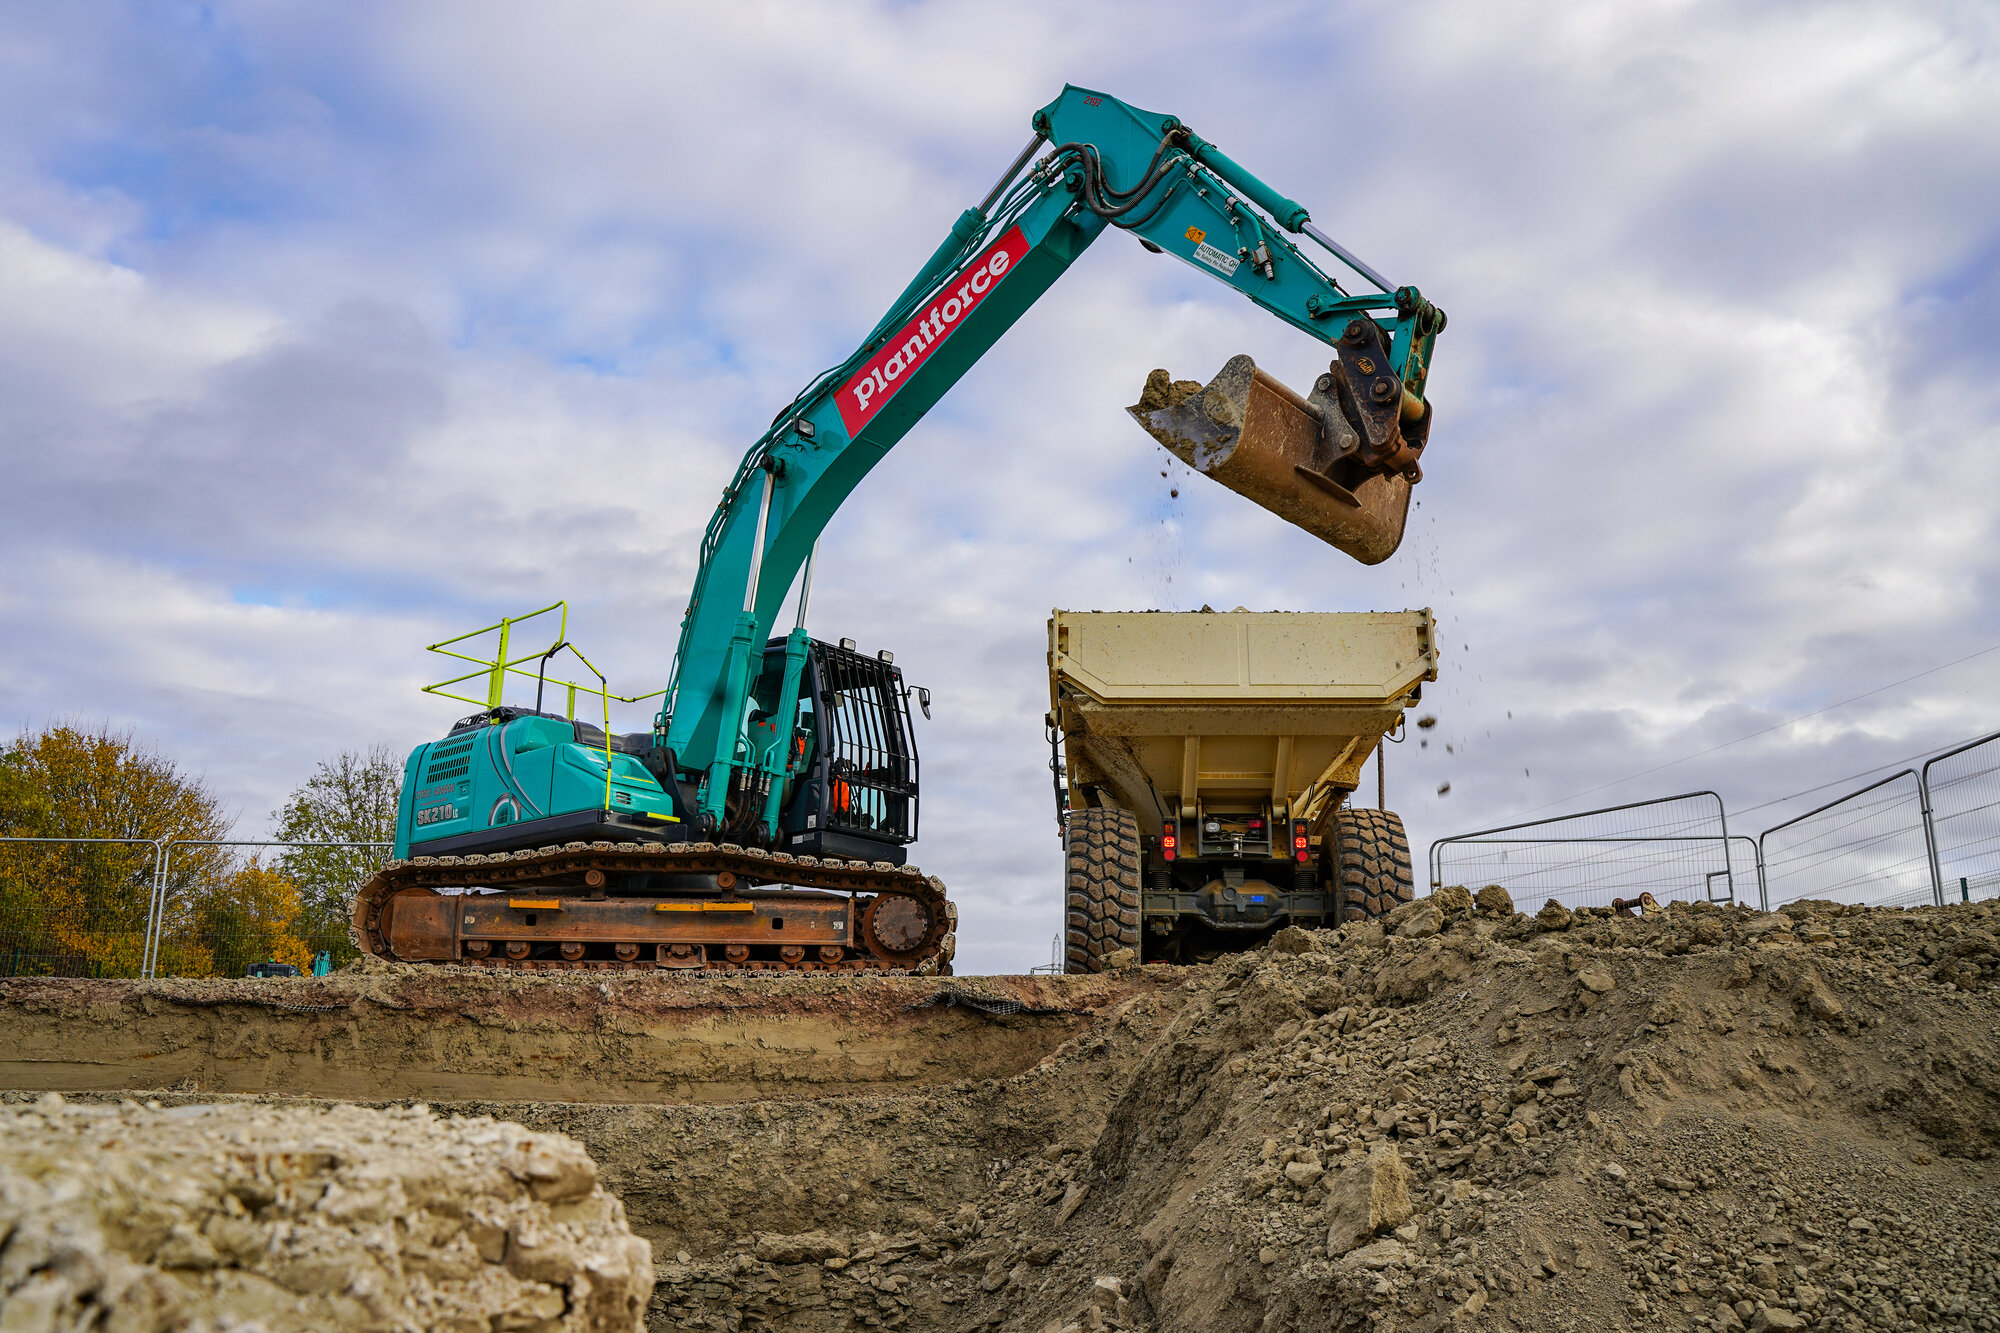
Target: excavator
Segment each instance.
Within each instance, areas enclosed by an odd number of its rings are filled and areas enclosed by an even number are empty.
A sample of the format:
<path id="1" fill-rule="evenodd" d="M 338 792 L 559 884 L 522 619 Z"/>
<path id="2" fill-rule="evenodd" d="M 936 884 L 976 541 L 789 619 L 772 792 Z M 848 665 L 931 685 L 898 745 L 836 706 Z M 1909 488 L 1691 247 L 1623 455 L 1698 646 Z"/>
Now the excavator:
<path id="1" fill-rule="evenodd" d="M 497 702 L 412 752 L 406 765 L 393 858 L 357 892 L 351 935 L 361 951 L 391 959 L 537 969 L 951 970 L 957 913 L 941 882 L 907 863 L 917 833 L 918 767 L 910 703 L 930 698 L 906 684 L 891 655 L 813 638 L 804 627 L 818 538 L 838 508 L 883 457 L 1103 232 L 1117 229 L 1235 289 L 1281 321 L 1333 348 L 1334 360 L 1304 396 L 1239 355 L 1206 387 L 1155 371 L 1132 415 L 1188 464 L 1367 564 L 1385 560 L 1398 545 L 1431 423 L 1425 381 L 1444 315 L 1411 286 L 1396 287 L 1315 226 L 1307 209 L 1269 186 L 1175 117 L 1142 110 L 1101 92 L 1070 86 L 1032 117 L 1033 137 L 981 203 L 967 210 L 853 353 L 809 382 L 747 451 L 708 524 L 664 700 L 650 730 L 619 735 L 568 714 Z M 797 584 L 797 624 L 774 638 L 774 622 Z"/>

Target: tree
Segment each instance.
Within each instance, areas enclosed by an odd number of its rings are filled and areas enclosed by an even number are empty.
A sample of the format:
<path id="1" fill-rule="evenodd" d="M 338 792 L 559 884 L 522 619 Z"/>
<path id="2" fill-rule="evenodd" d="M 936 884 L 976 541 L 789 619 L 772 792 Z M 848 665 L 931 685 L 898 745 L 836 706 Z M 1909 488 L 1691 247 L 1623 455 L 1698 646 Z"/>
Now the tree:
<path id="1" fill-rule="evenodd" d="M 191 946 L 207 953 L 208 971 L 217 976 L 242 977 L 251 963 L 268 960 L 295 964 L 303 972 L 309 970 L 313 952 L 298 934 L 301 902 L 300 888 L 289 876 L 253 858 L 196 895 L 188 907 L 185 933 Z"/>
<path id="2" fill-rule="evenodd" d="M 273 815 L 276 839 L 294 843 L 348 842 L 390 844 L 394 840 L 402 777 L 401 763 L 390 749 L 379 745 L 363 753 L 347 751 L 317 765 L 314 772 Z M 328 950 L 338 964 L 356 956 L 347 936 L 352 900 L 359 887 L 390 858 L 387 845 L 377 848 L 347 847 L 292 847 L 279 856 L 274 867 L 299 887 L 299 909 L 293 932 L 315 951 Z"/>
<path id="3" fill-rule="evenodd" d="M 135 741 L 132 733 L 60 722 L 39 733 L 23 731 L 0 757 L 0 834 L 11 837 L 132 839 L 126 843 L 70 844 L 0 844 L 0 970 L 135 975 L 141 959 L 159 839 L 226 839 L 230 822 L 201 781 Z M 220 848 L 178 848 L 168 878 L 169 901 L 188 901 L 200 885 L 214 882 L 229 859 Z"/>

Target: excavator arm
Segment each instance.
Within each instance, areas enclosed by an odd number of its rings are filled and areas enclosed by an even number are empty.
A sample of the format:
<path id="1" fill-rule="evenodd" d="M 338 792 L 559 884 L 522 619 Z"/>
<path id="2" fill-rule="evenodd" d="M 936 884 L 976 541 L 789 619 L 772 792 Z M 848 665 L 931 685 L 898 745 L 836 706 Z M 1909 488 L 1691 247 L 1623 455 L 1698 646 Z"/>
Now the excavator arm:
<path id="1" fill-rule="evenodd" d="M 1107 228 L 1131 231 L 1148 250 L 1176 256 L 1336 351 L 1310 398 L 1301 398 L 1239 356 L 1206 388 L 1156 375 L 1133 413 L 1161 442 L 1192 465 L 1371 564 L 1393 552 L 1430 420 L 1424 389 L 1433 342 L 1445 319 L 1413 286 L 1394 287 L 1316 229 L 1304 207 L 1278 193 L 1171 116 L 1143 111 L 1107 95 L 1071 86 L 1033 117 L 1035 137 L 981 205 L 967 210 L 854 354 L 813 380 L 746 453 L 705 534 L 667 698 L 655 727 L 681 776 L 697 784 L 702 823 L 719 828 L 731 799 L 761 804 L 764 835 L 774 833 L 783 786 L 799 760 L 788 728 L 751 729 L 747 711 L 777 613 L 833 514 L 871 469 Z M 807 644 L 802 610 L 786 644 L 784 683 L 775 716 L 788 719 L 796 705 Z M 1360 278 L 1349 291 L 1334 277 L 1328 256 Z"/>

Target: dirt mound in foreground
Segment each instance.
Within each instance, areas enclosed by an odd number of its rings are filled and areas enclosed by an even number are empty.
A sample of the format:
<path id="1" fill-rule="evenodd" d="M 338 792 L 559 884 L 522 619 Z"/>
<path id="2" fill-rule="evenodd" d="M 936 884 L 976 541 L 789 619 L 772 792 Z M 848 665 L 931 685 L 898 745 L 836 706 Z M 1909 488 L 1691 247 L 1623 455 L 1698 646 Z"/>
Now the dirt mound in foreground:
<path id="1" fill-rule="evenodd" d="M 627 1333 L 640 1327 L 652 1283 L 650 1248 L 628 1230 L 620 1203 L 600 1187 L 592 1160 L 573 1141 L 487 1120 L 442 1120 L 426 1110 L 274 1109 L 248 1105 L 193 1105 L 170 1109 L 69 1105 L 52 1093 L 32 1107 L 0 1107 L 0 1324 L 12 1333 L 98 1328 L 134 1333 L 171 1329 L 306 1331 L 357 1329 Z"/>
<path id="2" fill-rule="evenodd" d="M 8 1077 L 74 1073 L 101 1042 L 129 1044 L 116 1076 L 142 1078 L 153 1038 L 191 1075 L 282 1094 L 293 1070 L 327 1081 L 369 1066 L 378 1035 L 399 1080 L 450 1070 L 457 1088 L 578 1085 L 585 1076 L 626 1077 L 624 1103 L 477 1100 L 452 1107 L 564 1133 L 584 1145 L 658 1259 L 650 1328 L 825 1333 L 863 1328 L 1041 1333 L 1112 1328 L 1160 1333 L 1478 1329 L 1993 1329 L 2000 1320 L 2000 1226 L 1993 1153 L 2000 1140 L 2000 1020 L 1994 904 L 1895 912 L 1796 904 L 1777 914 L 1683 905 L 1649 918 L 1514 912 L 1502 894 L 1446 890 L 1376 925 L 1280 934 L 1267 949 L 1208 968 L 1023 981 L 890 979 L 887 987 L 542 980 L 527 988 L 452 973 L 365 976 L 351 1002 L 328 1010 L 270 989 L 187 993 L 0 984 L 4 1021 L 38 1044 Z M 205 1016 L 209 1000 L 255 1019 L 253 1043 Z M 798 1019 L 827 1047 L 797 1054 L 786 1033 Z M 851 1073 L 830 1065 L 859 1051 L 895 1056 Z"/>
<path id="3" fill-rule="evenodd" d="M 1006 1085 L 1007 1096 L 1046 1126 L 1041 1151 L 989 1164 L 986 1190 L 927 1200 L 938 1221 L 899 1233 L 741 1234 L 706 1254 L 682 1250 L 660 1268 L 654 1327 L 1203 1330 L 1516 1328 L 1585 1329 L 1993 1328 L 2000 1225 L 1990 1159 L 2000 1134 L 1993 907 L 1887 912 L 1800 905 L 1778 914 L 1681 906 L 1653 918 L 1483 912 L 1449 890 L 1379 924 L 1322 934 L 1286 932 L 1266 951 L 1186 975 L 1177 1004 L 1145 997 Z M 1100 1111 L 1071 1114 L 1066 1089 L 1092 1065 L 1113 1067 L 1122 1092 Z M 907 1143 L 903 1178 L 919 1183 L 941 1156 Z"/>

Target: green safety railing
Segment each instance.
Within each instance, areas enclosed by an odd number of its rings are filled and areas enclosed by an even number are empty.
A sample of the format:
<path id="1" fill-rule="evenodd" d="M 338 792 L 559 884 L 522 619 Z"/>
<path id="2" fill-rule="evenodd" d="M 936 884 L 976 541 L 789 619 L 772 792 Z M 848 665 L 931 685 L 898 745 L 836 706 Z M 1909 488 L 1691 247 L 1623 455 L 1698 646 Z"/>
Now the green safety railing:
<path id="1" fill-rule="evenodd" d="M 561 686 L 567 691 L 565 715 L 574 720 L 578 693 L 596 696 L 604 701 L 608 731 L 608 702 L 636 703 L 665 696 L 665 688 L 635 697 L 609 693 L 605 677 L 583 653 L 567 640 L 567 601 L 560 601 L 520 616 L 504 617 L 495 623 L 428 646 L 425 650 L 473 664 L 476 669 L 440 682 L 422 686 L 423 691 L 486 708 L 500 707 L 507 675 L 512 674 L 538 682 L 537 708 L 541 707 L 539 688 L 546 685 Z M 550 613 L 559 614 L 556 635 L 548 648 L 510 657 L 514 627 Z M 572 653 L 599 679 L 599 686 L 546 677 L 546 662 L 563 649 Z M 458 650 L 457 646 L 497 630 L 498 641 L 491 659 Z M 485 698 L 452 692 L 452 687 L 480 678 L 486 681 Z M 526 672 L 523 663 L 538 662 L 537 672 Z"/>
<path id="2" fill-rule="evenodd" d="M 637 696 L 625 696 L 609 693 L 607 677 L 567 639 L 567 601 L 560 601 L 520 616 L 511 617 L 426 647 L 428 651 L 475 664 L 475 670 L 444 681 L 422 687 L 423 691 L 486 708 L 500 708 L 508 673 L 537 681 L 536 711 L 541 711 L 543 691 L 548 684 L 557 684 L 567 691 L 565 715 L 574 722 L 578 692 L 599 697 L 602 702 L 605 761 L 604 810 L 612 808 L 612 759 L 609 702 L 637 703 L 666 695 L 665 689 Z M 546 650 L 509 658 L 514 627 L 550 613 L 559 614 L 555 639 Z M 596 689 L 579 682 L 548 679 L 546 666 L 552 657 L 567 649 L 600 681 Z M 497 647 L 491 660 L 458 650 L 456 646 L 497 631 Z M 449 688 L 482 677 L 488 682 L 485 700 L 454 692 Z M 537 672 L 527 672 L 522 664 L 531 661 L 538 663 Z"/>

